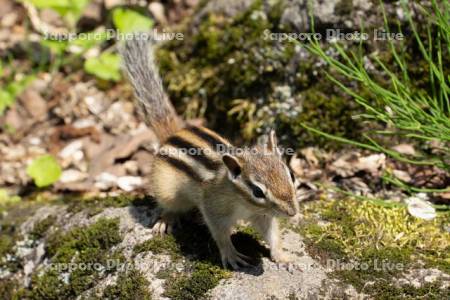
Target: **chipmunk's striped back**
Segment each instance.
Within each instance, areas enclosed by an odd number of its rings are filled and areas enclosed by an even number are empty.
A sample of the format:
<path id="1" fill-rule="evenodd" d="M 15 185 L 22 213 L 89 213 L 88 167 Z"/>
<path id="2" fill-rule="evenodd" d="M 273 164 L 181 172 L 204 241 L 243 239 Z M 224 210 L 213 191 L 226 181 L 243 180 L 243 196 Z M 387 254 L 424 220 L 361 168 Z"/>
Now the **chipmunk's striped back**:
<path id="1" fill-rule="evenodd" d="M 198 126 L 190 126 L 169 137 L 160 148 L 156 159 L 160 160 L 175 171 L 183 174 L 198 182 L 204 182 L 213 179 L 217 173 L 223 166 L 221 152 L 232 146 L 228 141 L 216 133 L 206 128 Z"/>

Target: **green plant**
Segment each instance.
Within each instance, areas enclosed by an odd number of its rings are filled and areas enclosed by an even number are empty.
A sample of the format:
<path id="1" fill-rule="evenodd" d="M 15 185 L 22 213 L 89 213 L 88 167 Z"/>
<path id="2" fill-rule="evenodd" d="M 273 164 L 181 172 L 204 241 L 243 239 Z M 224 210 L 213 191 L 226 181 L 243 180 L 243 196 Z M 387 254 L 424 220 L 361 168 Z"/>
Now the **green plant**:
<path id="1" fill-rule="evenodd" d="M 385 130 L 374 130 L 364 135 L 367 142 L 358 142 L 345 138 L 332 135 L 303 124 L 302 126 L 310 131 L 328 138 L 379 152 L 383 152 L 400 161 L 421 165 L 431 165 L 450 170 L 449 144 L 450 140 L 450 79 L 448 66 L 450 51 L 450 5 L 448 1 L 440 2 L 433 0 L 431 9 L 420 6 L 420 12 L 426 19 L 428 23 L 420 24 L 412 18 L 407 1 L 402 2 L 413 37 L 412 41 L 417 49 L 417 58 L 408 57 L 407 51 L 399 51 L 405 47 L 405 41 L 400 46 L 390 39 L 387 41 L 392 60 L 391 66 L 375 53 L 365 57 L 361 46 L 358 52 L 346 50 L 342 44 L 336 43 L 331 47 L 337 51 L 339 57 L 335 58 L 327 54 L 325 49 L 317 40 L 313 40 L 308 44 L 300 44 L 305 48 L 325 61 L 335 73 L 327 72 L 328 78 L 348 94 L 352 96 L 359 105 L 364 108 L 365 112 L 357 117 L 363 120 L 375 121 L 385 125 Z M 418 156 L 412 157 L 403 155 L 386 147 L 375 139 L 380 136 L 397 137 L 423 143 L 437 141 L 441 144 L 438 154 L 428 153 L 422 153 Z M 418 86 L 418 79 L 411 74 L 411 65 L 418 61 L 423 61 L 427 79 L 425 88 Z M 342 81 L 339 76 L 346 78 L 363 86 L 375 100 L 357 93 Z M 366 69 L 365 64 L 367 57 L 386 76 L 384 82 Z M 384 8 L 381 1 L 386 31 L 390 32 Z"/>
<path id="2" fill-rule="evenodd" d="M 31 239 L 36 240 L 40 239 L 45 236 L 45 235 L 47 231 L 55 222 L 57 218 L 53 215 L 49 215 L 49 216 L 36 223 L 33 227 L 34 228 L 30 231 L 29 235 Z"/>
<path id="3" fill-rule="evenodd" d="M 143 276 L 141 272 L 133 268 L 133 269 L 122 272 L 119 274 L 117 279 L 116 284 L 112 285 L 106 287 L 102 297 L 102 299 L 119 299 L 130 300 L 137 299 L 150 300 L 152 299 L 151 292 L 148 287 L 149 283 L 147 279 Z"/>
<path id="4" fill-rule="evenodd" d="M 100 56 L 87 59 L 84 64 L 84 68 L 87 73 L 94 75 L 99 78 L 105 80 L 110 80 L 117 81 L 121 79 L 120 72 L 120 57 L 116 54 L 104 52 Z"/>
<path id="5" fill-rule="evenodd" d="M 4 189 L 0 189 L 0 206 L 2 206 L 10 204 L 19 202 L 21 200 L 20 196 L 14 195 L 16 196 L 13 196 L 9 195 L 8 191 Z"/>
<path id="6" fill-rule="evenodd" d="M 24 0 L 29 2 L 37 8 L 40 9 L 51 9 L 55 11 L 62 16 L 67 25 L 71 28 L 74 28 L 77 22 L 81 16 L 85 7 L 89 4 L 90 0 Z"/>
<path id="7" fill-rule="evenodd" d="M 50 185 L 54 183 L 58 180 L 62 173 L 61 168 L 56 160 L 53 156 L 49 155 L 43 155 L 33 160 L 31 164 L 27 168 L 27 174 L 32 177 L 36 186 L 41 187 L 45 187 Z"/>
<path id="8" fill-rule="evenodd" d="M 54 56 L 54 62 L 51 69 L 56 70 L 63 65 L 73 65 L 74 61 L 83 59 L 81 56 L 94 47 L 101 46 L 109 38 L 104 28 L 100 27 L 91 32 L 81 32 L 75 36 L 71 35 L 69 39 L 55 39 L 51 36 L 41 40 L 41 45 L 49 49 Z M 78 32 L 76 25 L 83 12 L 90 0 L 83 0 L 79 1 L 71 0 L 24 0 L 35 6 L 38 9 L 52 9 L 62 17 L 69 32 Z M 98 56 L 87 58 L 83 65 L 86 72 L 95 76 L 103 80 L 109 80 L 116 81 L 120 80 L 120 63 L 119 56 L 107 49 Z M 112 12 L 112 20 L 115 27 L 121 34 L 126 34 L 139 31 L 149 31 L 153 26 L 153 20 L 131 9 L 121 8 L 115 8 Z M 4 93 L 0 93 L 0 115 L 4 107 L 11 104 L 11 95 Z M 69 51 L 70 55 L 64 55 Z"/>
<path id="9" fill-rule="evenodd" d="M 338 200 L 324 198 L 304 205 L 302 209 L 302 222 L 294 228 L 305 238 L 306 250 L 309 254 L 333 269 L 330 275 L 337 278 L 376 299 L 393 299 L 388 295 L 395 292 L 397 299 L 409 299 L 410 293 L 419 292 L 404 285 L 397 285 L 393 279 L 403 272 L 415 268 L 424 263 L 426 268 L 437 268 L 444 272 L 449 274 L 450 258 L 448 251 L 450 244 L 450 234 L 443 229 L 450 215 L 447 211 L 439 214 L 436 219 L 429 221 L 418 219 L 409 215 L 405 207 L 397 206 L 383 206 L 367 201 L 360 201 L 360 199 L 344 198 Z M 445 294 L 447 290 L 438 285 L 429 293 Z M 332 266 L 335 261 L 340 264 Z"/>
<path id="10" fill-rule="evenodd" d="M 12 80 L 5 84 L 4 88 L 0 89 L 0 117 L 4 113 L 6 109 L 12 106 L 16 100 L 16 97 L 34 80 L 35 76 L 29 75 L 17 80 Z"/>
<path id="11" fill-rule="evenodd" d="M 194 31 L 188 29 L 183 31 L 184 41 L 175 39 L 162 44 L 155 53 L 168 93 L 178 111 L 184 111 L 184 118 L 206 118 L 210 127 L 231 138 L 238 135 L 249 141 L 275 126 L 282 143 L 293 148 L 304 147 L 311 145 L 333 146 L 337 145 L 320 136 L 308 134 L 300 124 L 305 123 L 314 127 L 317 123 L 320 129 L 329 130 L 334 134 L 341 136 L 359 137 L 360 128 L 350 116 L 358 106 L 339 93 L 335 93 L 332 85 L 316 67 L 319 59 L 309 55 L 307 59 L 296 59 L 298 54 L 296 45 L 289 43 L 281 43 L 267 36 L 268 32 L 288 32 L 294 30 L 283 25 L 282 14 L 285 9 L 286 1 L 254 1 L 253 5 L 232 17 L 224 16 L 219 12 L 210 12 L 203 17 Z"/>
<path id="12" fill-rule="evenodd" d="M 112 19 L 115 27 L 121 33 L 125 34 L 137 32 L 146 32 L 152 28 L 154 24 L 153 20 L 135 11 L 130 9 L 120 8 L 115 8 L 112 13 Z"/>
<path id="13" fill-rule="evenodd" d="M 229 272 L 217 266 L 211 266 L 210 264 L 202 262 L 194 262 L 192 265 L 192 273 L 188 275 L 181 275 L 176 278 L 168 285 L 164 295 L 175 300 L 187 300 L 204 299 L 205 294 L 211 289 L 215 287 L 219 282 L 221 280 L 229 277 Z"/>
<path id="14" fill-rule="evenodd" d="M 97 268 L 76 268 L 72 270 L 55 268 L 50 268 L 39 274 L 37 273 L 33 274 L 31 285 L 28 289 L 24 290 L 24 295 L 17 298 L 24 299 L 74 299 L 83 292 L 95 286 L 97 282 L 112 272 L 116 271 L 120 263 L 123 263 L 123 256 L 116 252 L 111 252 L 111 248 L 122 241 L 119 228 L 120 222 L 118 218 L 112 219 L 99 218 L 95 223 L 88 226 L 76 227 L 67 232 L 60 230 L 55 231 L 48 237 L 45 250 L 47 256 L 55 265 L 66 266 L 70 263 L 77 265 L 88 265 L 99 264 L 103 266 L 101 270 Z M 115 261 L 117 264 L 112 268 L 108 266 L 108 261 Z M 70 276 L 65 281 L 62 273 L 69 272 Z M 49 224 L 44 224 L 45 228 Z M 44 228 L 40 228 L 41 233 Z M 121 287 L 118 292 L 122 291 Z"/>

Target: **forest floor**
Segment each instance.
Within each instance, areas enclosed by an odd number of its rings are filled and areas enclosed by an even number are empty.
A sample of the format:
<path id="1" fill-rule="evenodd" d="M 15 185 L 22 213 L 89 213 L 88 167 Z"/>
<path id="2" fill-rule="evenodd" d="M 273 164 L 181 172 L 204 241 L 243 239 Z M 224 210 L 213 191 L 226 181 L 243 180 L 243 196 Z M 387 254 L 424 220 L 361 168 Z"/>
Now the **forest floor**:
<path id="1" fill-rule="evenodd" d="M 196 220 L 195 214 L 186 217 L 172 235 L 156 237 L 149 231 L 157 216 L 148 176 L 158 142 L 153 132 L 142 122 L 134 105 L 131 87 L 123 80 L 101 79 L 83 69 L 83 61 L 90 56 L 78 57 L 67 48 L 72 64 L 56 66 L 55 56 L 46 52 L 36 28 L 28 29 L 29 12 L 20 4 L 7 0 L 0 0 L 0 53 L 2 58 L 0 82 L 0 270 L 0 299 L 113 299 L 165 299 L 304 299 L 369 298 L 450 299 L 450 193 L 417 193 L 422 188 L 433 190 L 450 185 L 449 173 L 431 166 L 414 166 L 398 162 L 382 154 L 349 147 L 325 149 L 315 145 L 295 149 L 295 155 L 285 158 L 297 179 L 297 194 L 301 212 L 294 220 L 282 220 L 283 244 L 291 259 L 290 263 L 276 264 L 269 259 L 268 249 L 254 231 L 243 224 L 238 228 L 232 239 L 238 249 L 254 258 L 254 267 L 237 271 L 226 270 L 221 267 L 218 251 L 206 227 Z M 197 1 L 167 1 L 164 15 L 158 14 L 162 8 L 152 8 L 151 13 L 158 24 L 178 24 L 191 13 Z M 102 25 L 101 9 L 111 10 L 111 1 L 96 1 L 83 20 Z M 393 148 L 401 154 L 414 156 L 418 149 L 412 144 L 400 143 Z M 61 20 L 49 11 L 40 10 L 40 18 L 57 25 Z M 409 190 L 393 184 L 400 181 L 412 186 Z M 39 182 L 50 183 L 37 188 Z M 100 46 L 91 51 L 99 54 Z M 207 120 L 194 120 L 205 125 Z M 49 155 L 55 159 L 42 161 Z"/>

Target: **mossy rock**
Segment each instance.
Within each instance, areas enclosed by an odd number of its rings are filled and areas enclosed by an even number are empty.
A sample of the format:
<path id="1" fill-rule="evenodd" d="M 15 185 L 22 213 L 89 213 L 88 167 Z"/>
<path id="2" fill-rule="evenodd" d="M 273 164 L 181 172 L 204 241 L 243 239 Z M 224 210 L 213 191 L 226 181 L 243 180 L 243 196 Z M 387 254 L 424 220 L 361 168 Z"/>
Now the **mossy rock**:
<path id="1" fill-rule="evenodd" d="M 366 87 L 336 74 L 322 61 L 295 43 L 286 41 L 280 42 L 270 38 L 270 33 L 310 32 L 307 14 L 298 17 L 303 25 L 295 27 L 286 22 L 287 10 L 299 8 L 304 1 L 241 1 L 243 10 L 230 17 L 226 8 L 206 10 L 203 4 L 183 30 L 184 41 L 173 40 L 163 44 L 156 53 L 167 90 L 178 111 L 183 113 L 186 118 L 206 117 L 209 126 L 232 138 L 241 137 L 245 140 L 251 140 L 275 127 L 286 146 L 301 147 L 312 145 L 330 147 L 340 147 L 336 143 L 307 131 L 303 124 L 337 136 L 361 140 L 369 128 L 378 129 L 380 125 L 372 122 L 363 124 L 354 117 L 363 113 L 363 107 L 327 78 L 327 73 L 331 72 L 355 93 L 377 106 L 377 99 Z M 355 14 L 361 14 L 361 7 L 354 7 L 354 0 L 316 2 L 318 8 L 329 3 L 333 9 L 332 20 L 327 22 L 326 16 L 316 16 L 316 30 L 324 34 L 326 28 L 341 28 L 349 20 L 353 27 L 345 28 L 344 32 L 361 31 L 360 24 L 354 24 Z M 404 45 L 399 43 L 399 52 L 404 47 L 405 60 L 411 75 L 411 89 L 420 93 L 429 83 L 429 71 L 424 60 L 419 60 L 421 56 L 414 38 L 407 38 Z M 388 43 L 377 43 L 370 39 L 363 43 L 344 41 L 344 49 L 358 53 L 362 48 L 366 58 L 375 52 L 383 63 L 390 67 L 402 77 L 400 69 L 394 67 L 395 62 Z M 395 15 L 395 4 L 387 3 L 386 8 L 390 27 L 397 31 L 410 32 L 407 22 L 399 20 Z M 383 28 L 383 20 L 381 10 L 363 12 L 370 15 L 370 24 L 364 24 L 365 31 L 371 33 L 374 28 Z M 391 84 L 381 72 L 375 71 L 371 75 L 383 85 Z M 425 27 L 417 26 L 423 41 L 427 41 Z M 324 50 L 335 56 L 331 44 L 324 44 Z M 449 55 L 444 55 L 443 60 L 447 62 Z M 443 63 L 444 68 L 448 68 L 449 63 Z M 226 5 L 225 1 L 214 1 Z"/>
<path id="2" fill-rule="evenodd" d="M 208 291 L 216 286 L 221 279 L 227 278 L 231 275 L 228 271 L 224 270 L 219 267 L 210 265 L 209 263 L 201 262 L 195 262 L 191 268 L 193 269 L 191 273 L 187 275 L 181 275 L 174 280 L 167 288 L 164 294 L 171 299 L 176 300 L 191 300 L 202 299 Z"/>
<path id="3" fill-rule="evenodd" d="M 35 224 L 33 228 L 29 233 L 31 239 L 36 240 L 40 239 L 45 236 L 46 233 L 49 228 L 54 224 L 57 219 L 56 216 L 50 215 L 49 216 L 40 221 Z"/>
<path id="4" fill-rule="evenodd" d="M 112 285 L 106 287 L 101 298 L 111 300 L 115 299 L 128 300 L 140 299 L 145 300 L 151 300 L 152 298 L 151 292 L 148 287 L 149 283 L 139 270 L 133 269 L 126 271 L 120 273 L 116 281 L 116 284 Z"/>
<path id="5" fill-rule="evenodd" d="M 224 269 L 221 263 L 219 251 L 206 225 L 191 221 L 196 219 L 195 213 L 182 217 L 181 224 L 181 228 L 176 228 L 172 234 L 159 237 L 154 237 L 142 243 L 135 246 L 133 250 L 135 256 L 144 252 L 150 252 L 155 255 L 161 254 L 170 256 L 171 264 L 158 272 L 157 277 L 165 280 L 165 289 L 164 296 L 174 299 L 205 299 L 207 292 L 219 284 L 220 280 L 228 278 L 233 274 L 227 269 Z M 233 243 L 238 251 L 252 258 L 250 262 L 256 265 L 260 262 L 262 256 L 269 257 L 269 250 L 258 242 L 258 236 L 254 231 L 247 227 L 240 227 L 236 233 L 231 237 Z"/>
<path id="6" fill-rule="evenodd" d="M 109 269 L 107 262 L 111 260 L 119 261 L 124 258 L 118 253 L 111 253 L 110 249 L 122 240 L 119 230 L 119 219 L 106 219 L 102 218 L 90 226 L 72 228 L 69 232 L 56 231 L 47 238 L 46 254 L 53 266 L 41 274 L 37 273 L 33 274 L 30 288 L 21 290 L 21 297 L 33 299 L 72 299 L 79 295 L 83 292 L 95 286 L 96 283 L 107 274 L 115 271 L 115 269 Z M 70 266 L 74 266 L 73 270 Z"/>
<path id="7" fill-rule="evenodd" d="M 140 196 L 126 195 L 111 196 L 107 197 L 92 197 L 85 199 L 77 197 L 67 197 L 62 200 L 64 203 L 68 205 L 67 211 L 73 213 L 82 212 L 80 211 L 86 212 L 89 217 L 91 217 L 100 213 L 106 208 L 113 207 L 124 207 L 129 205 L 153 207 L 155 203 L 152 197 L 148 196 Z"/>
<path id="8" fill-rule="evenodd" d="M 3 299 L 17 299 L 16 297 L 17 291 L 20 285 L 13 279 L 3 279 L 1 280 L 0 281 L 0 298 Z"/>
<path id="9" fill-rule="evenodd" d="M 334 269 L 332 275 L 344 283 L 351 284 L 359 291 L 370 295 L 377 299 L 413 299 L 424 297 L 431 299 L 438 299 L 443 295 L 448 294 L 448 289 L 442 288 L 438 282 L 428 283 L 418 288 L 407 285 L 395 285 L 394 278 L 398 278 L 403 272 L 411 269 L 425 267 L 418 264 L 418 260 L 424 262 L 427 268 L 437 267 L 443 272 L 449 274 L 448 263 L 450 259 L 448 248 L 450 244 L 450 234 L 443 229 L 450 216 L 447 212 L 440 213 L 436 219 L 429 221 L 414 218 L 407 213 L 406 207 L 398 206 L 386 207 L 367 201 L 348 199 L 340 200 L 321 200 L 304 206 L 303 211 L 305 217 L 301 225 L 296 229 L 306 237 L 306 250 L 325 265 Z"/>
<path id="10" fill-rule="evenodd" d="M 322 67 L 316 67 L 318 60 L 293 43 L 286 42 L 282 43 L 269 39 L 267 34 L 271 32 L 283 32 L 287 30 L 280 20 L 283 11 L 284 1 L 275 1 L 266 7 L 262 1 L 255 1 L 249 8 L 232 18 L 226 17 L 217 12 L 206 14 L 198 24 L 196 19 L 195 28 L 187 27 L 184 41 L 171 41 L 161 46 L 157 54 L 164 80 L 171 99 L 187 118 L 206 117 L 212 127 L 231 137 L 240 135 L 249 141 L 274 126 L 279 128 L 279 135 L 292 146 L 304 146 L 310 144 L 326 144 L 325 140 L 310 135 L 300 126 L 302 122 L 334 134 L 356 137 L 358 125 L 351 117 L 357 111 L 356 106 L 342 92 L 332 88 L 325 78 Z"/>

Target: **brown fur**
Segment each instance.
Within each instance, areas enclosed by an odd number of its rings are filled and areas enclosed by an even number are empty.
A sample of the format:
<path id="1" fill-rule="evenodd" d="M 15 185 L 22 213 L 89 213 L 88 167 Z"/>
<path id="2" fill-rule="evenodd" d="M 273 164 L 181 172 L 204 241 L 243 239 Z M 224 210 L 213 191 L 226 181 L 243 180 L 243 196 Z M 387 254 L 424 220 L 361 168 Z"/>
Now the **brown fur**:
<path id="1" fill-rule="evenodd" d="M 150 177 L 155 197 L 163 210 L 160 221 L 153 228 L 155 233 L 163 233 L 170 228 L 166 224 L 173 219 L 174 213 L 182 213 L 194 208 L 199 210 L 219 248 L 224 266 L 231 265 L 234 269 L 241 265 L 247 265 L 242 254 L 236 251 L 229 237 L 237 221 L 243 219 L 249 221 L 259 231 L 270 246 L 273 259 L 279 261 L 284 259 L 279 240 L 278 224 L 274 216 L 283 215 L 292 216 L 297 211 L 294 186 L 287 167 L 282 160 L 276 144 L 276 138 L 274 132 L 269 135 L 266 143 L 240 153 L 233 153 L 234 147 L 224 138 L 207 128 L 196 126 L 185 127 L 162 89 L 162 84 L 151 56 L 147 55 L 148 46 L 147 42 L 133 40 L 128 41 L 122 52 L 128 76 L 135 90 L 136 97 L 148 124 L 153 128 L 161 143 L 158 154 L 154 160 Z M 189 153 L 190 149 L 202 149 L 201 153 Z M 218 152 L 219 145 L 224 152 Z"/>

